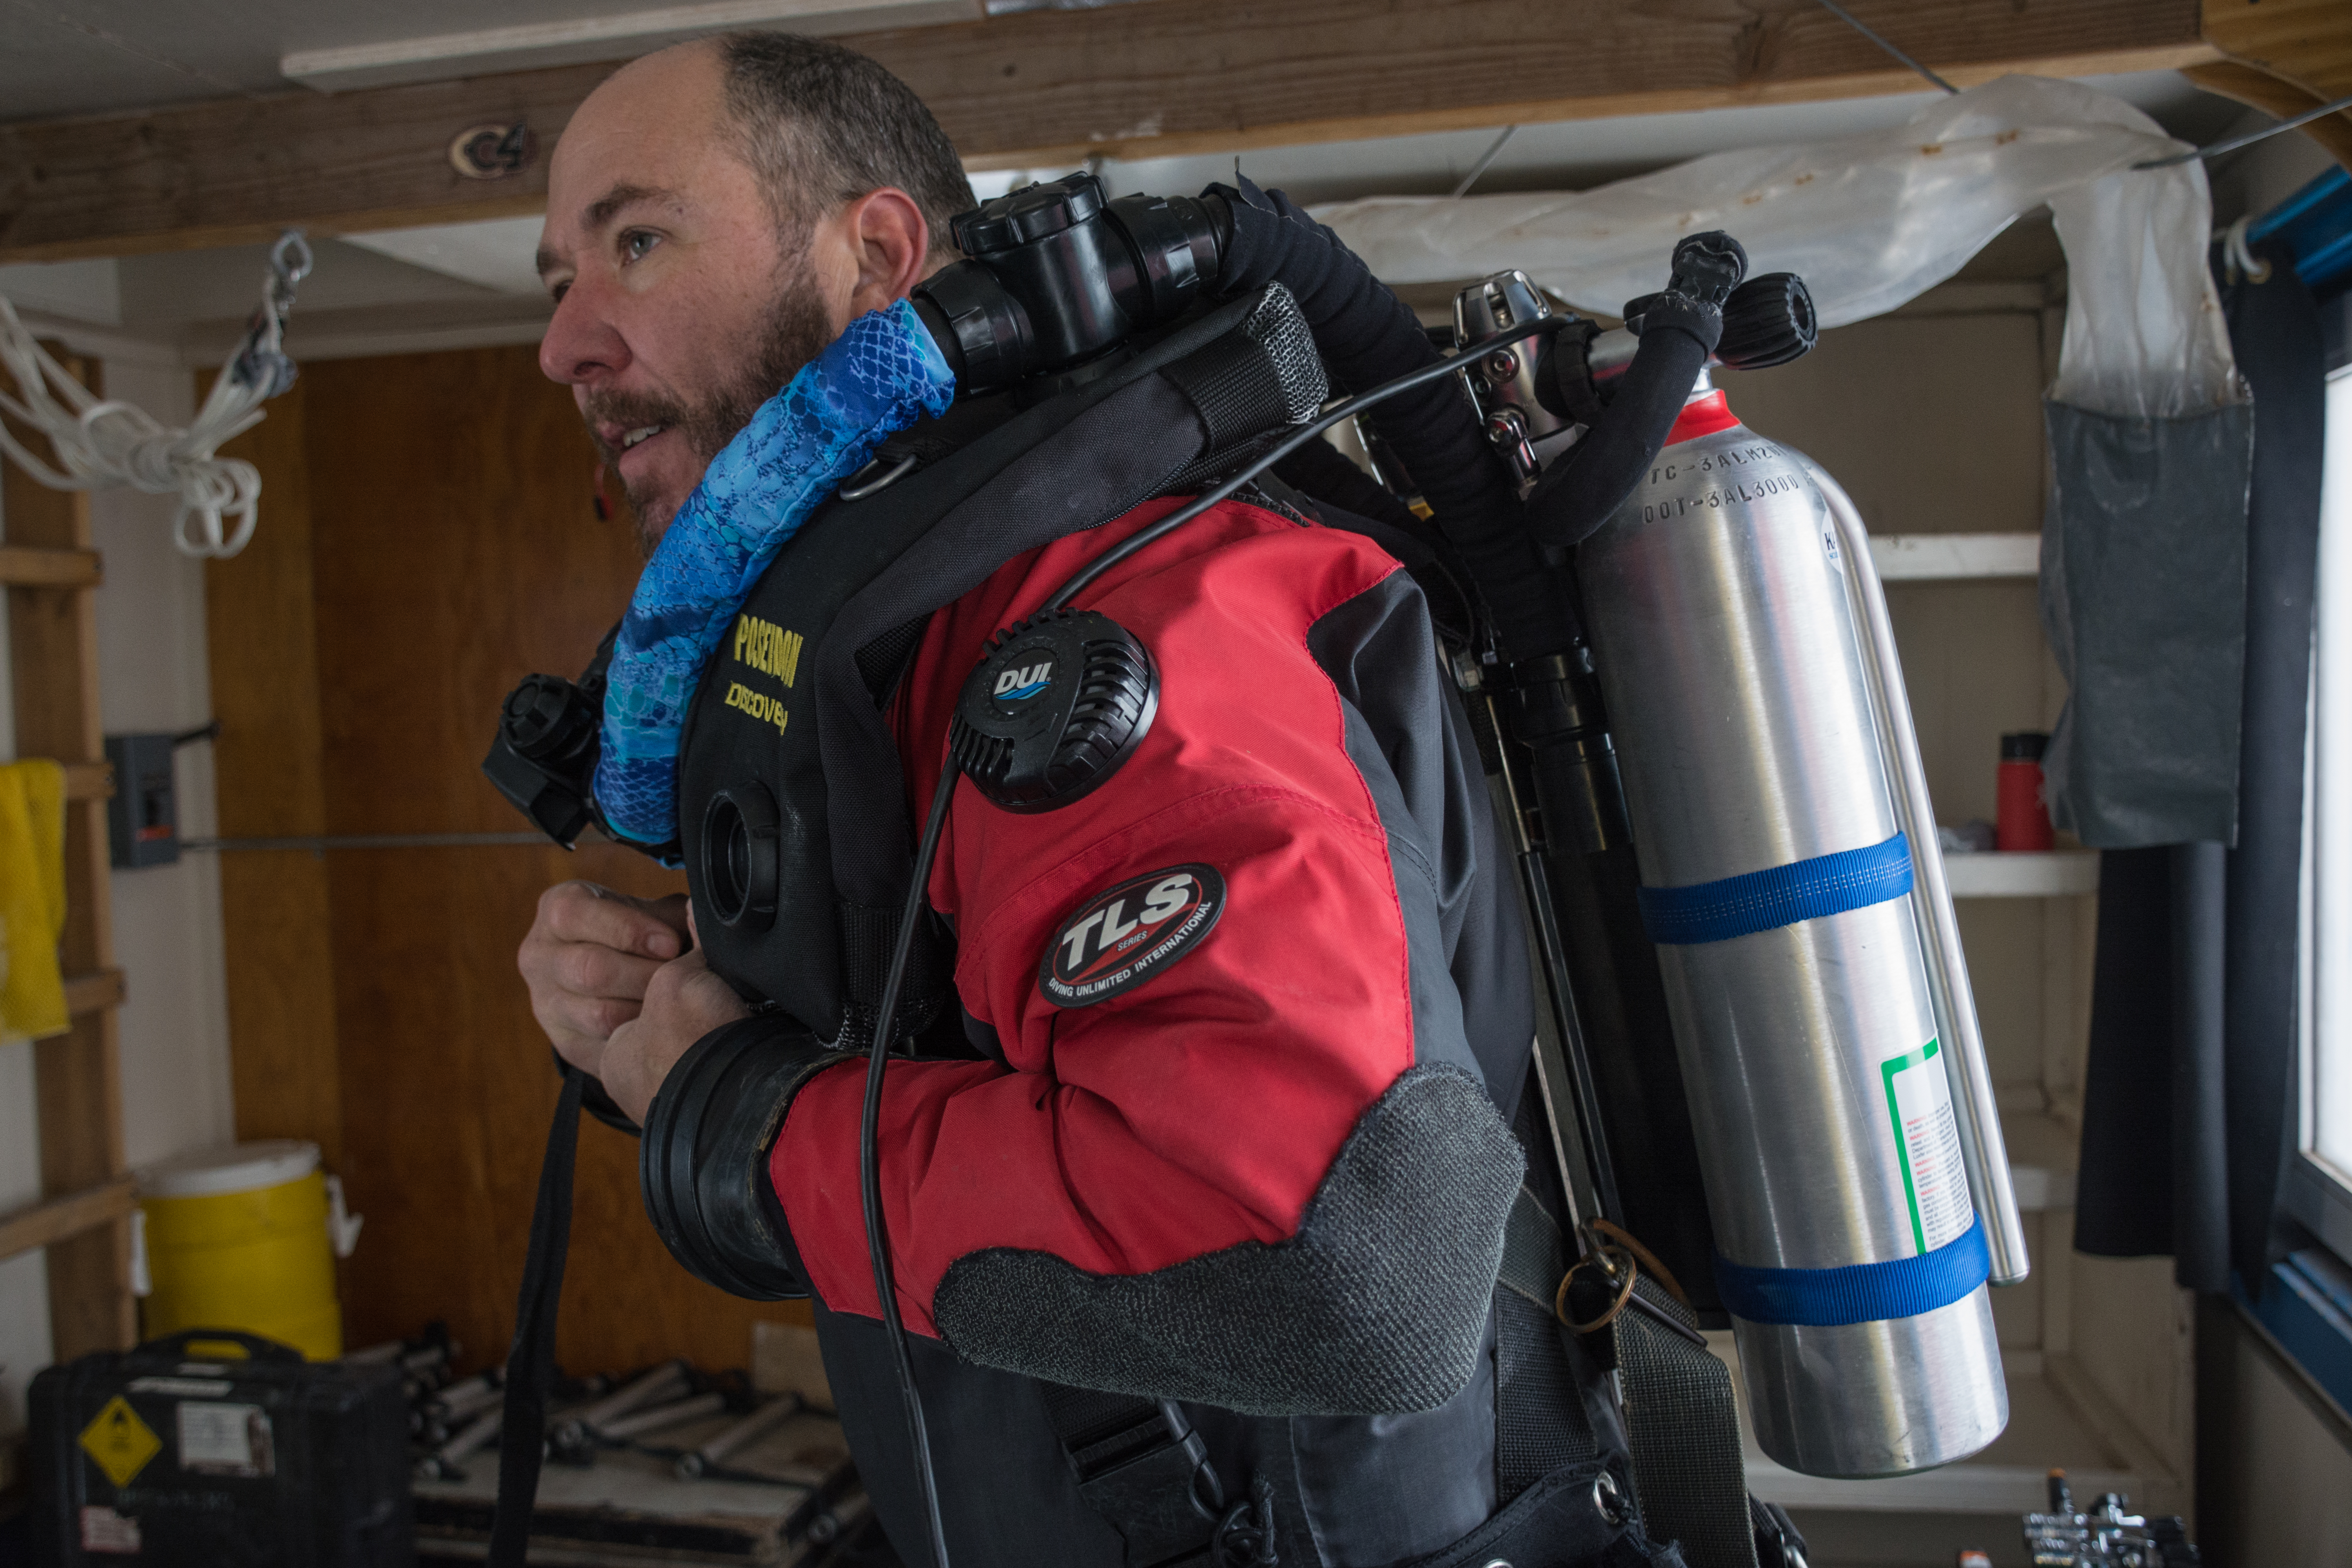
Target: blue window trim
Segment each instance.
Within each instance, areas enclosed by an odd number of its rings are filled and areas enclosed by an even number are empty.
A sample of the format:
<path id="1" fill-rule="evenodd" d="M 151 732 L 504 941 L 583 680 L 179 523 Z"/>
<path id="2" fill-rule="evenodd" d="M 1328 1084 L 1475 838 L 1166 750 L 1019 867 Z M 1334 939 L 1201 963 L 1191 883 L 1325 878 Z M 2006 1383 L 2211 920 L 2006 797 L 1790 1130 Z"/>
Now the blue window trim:
<path id="1" fill-rule="evenodd" d="M 2250 1295 L 2242 1278 L 2232 1276 L 2231 1295 L 2343 1412 L 2352 1413 L 2352 1270 L 2323 1246 L 2297 1248 L 2271 1268 L 2260 1296 Z"/>

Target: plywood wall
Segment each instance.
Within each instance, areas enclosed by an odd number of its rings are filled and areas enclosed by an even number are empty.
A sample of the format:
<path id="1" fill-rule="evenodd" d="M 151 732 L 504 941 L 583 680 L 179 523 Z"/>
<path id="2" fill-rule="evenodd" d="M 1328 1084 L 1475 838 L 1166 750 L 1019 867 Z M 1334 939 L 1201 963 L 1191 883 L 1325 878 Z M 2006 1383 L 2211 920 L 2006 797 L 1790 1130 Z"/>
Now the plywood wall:
<path id="1" fill-rule="evenodd" d="M 213 567 L 209 590 L 224 837 L 298 838 L 505 833 L 528 826 L 478 773 L 501 698 L 526 672 L 576 672 L 625 604 L 640 565 L 626 523 L 593 516 L 593 454 L 565 391 L 542 380 L 528 347 L 316 363 L 250 438 L 271 496 L 268 521 L 245 554 Z M 367 1228 L 342 1277 L 349 1340 L 356 1343 L 410 1332 L 445 1317 L 476 1364 L 505 1352 L 541 1155 L 559 1084 L 512 961 L 541 889 L 572 876 L 647 894 L 676 890 L 681 880 L 627 851 L 469 844 L 440 847 L 242 849 L 222 857 L 239 1135 L 314 1137 L 325 1146 Z M 637 1192 L 635 1142 L 590 1121 L 581 1132 L 576 1213 L 558 1355 L 572 1370 L 614 1369 L 682 1352 L 710 1367 L 746 1364 L 752 1321 L 794 1317 L 802 1309 L 737 1301 L 695 1281 L 669 1258 L 646 1220 Z"/>

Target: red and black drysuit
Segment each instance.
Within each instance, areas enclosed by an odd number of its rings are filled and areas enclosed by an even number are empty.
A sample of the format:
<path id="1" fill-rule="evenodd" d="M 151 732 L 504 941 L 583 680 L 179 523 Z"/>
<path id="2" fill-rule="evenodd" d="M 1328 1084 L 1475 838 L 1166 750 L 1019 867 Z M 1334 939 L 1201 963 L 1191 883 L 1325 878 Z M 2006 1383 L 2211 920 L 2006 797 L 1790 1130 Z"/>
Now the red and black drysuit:
<path id="1" fill-rule="evenodd" d="M 1509 1125 L 1535 1029 L 1526 942 L 1485 781 L 1420 585 L 1365 533 L 1229 501 L 1123 561 L 1080 595 L 1150 651 L 1160 671 L 1159 711 L 1140 748 L 1101 786 L 1073 805 L 1014 816 L 960 784 L 927 894 L 955 936 L 951 1003 L 924 1037 L 923 1056 L 892 1064 L 880 1118 L 880 1172 L 900 1308 L 910 1332 L 943 1515 L 957 1568 L 1131 1563 L 1118 1528 L 1082 1496 L 1048 1405 L 1058 1388 L 1180 1401 L 1231 1497 L 1266 1482 L 1281 1563 L 1352 1568 L 1407 1564 L 1465 1542 L 1557 1461 L 1619 1464 L 1594 1437 L 1548 1314 L 1496 1289 L 1507 1217 L 1526 1166 Z M 940 771 L 949 716 L 986 637 L 1033 611 L 1066 578 L 1178 501 L 1148 501 L 1092 530 L 1064 495 L 1082 454 L 1089 484 L 1146 493 L 1202 440 L 1203 421 L 1168 376 L 1142 374 L 1038 440 L 969 500 L 894 542 L 850 504 L 829 508 L 780 557 L 743 613 L 792 626 L 792 574 L 822 573 L 827 549 L 886 561 L 811 645 L 781 731 L 713 695 L 740 674 L 722 644 L 698 698 L 680 773 L 692 877 L 701 801 L 752 760 L 822 758 L 830 867 L 845 927 L 893 905 Z M 814 1297 L 832 1388 L 864 1478 L 902 1556 L 928 1556 L 895 1373 L 877 1313 L 860 1203 L 862 1058 L 824 1049 L 788 1008 L 757 1015 L 699 1043 L 647 1115 L 648 1200 L 661 1224 L 678 1182 L 750 1191 L 756 1215 L 727 1221 L 767 1292 Z M 1573 1407 L 1497 1440 L 1497 1379 L 1507 1388 L 1546 1356 Z M 1172 949 L 1116 994 L 1064 1006 L 1046 991 L 1053 953 L 1082 982 L 1124 953 Z M 727 1057 L 759 1064 L 716 1091 L 725 1106 L 681 1131 L 661 1103 Z M 719 932 L 697 906 L 720 972 L 790 968 L 784 942 Z M 1163 944 L 1144 916 L 1160 910 L 1173 928 L 1217 899 L 1205 933 Z M 1612 1520 L 1591 1525 L 1595 1543 L 1634 1549 Z M 972 496 L 972 477 L 940 468 L 942 487 Z"/>

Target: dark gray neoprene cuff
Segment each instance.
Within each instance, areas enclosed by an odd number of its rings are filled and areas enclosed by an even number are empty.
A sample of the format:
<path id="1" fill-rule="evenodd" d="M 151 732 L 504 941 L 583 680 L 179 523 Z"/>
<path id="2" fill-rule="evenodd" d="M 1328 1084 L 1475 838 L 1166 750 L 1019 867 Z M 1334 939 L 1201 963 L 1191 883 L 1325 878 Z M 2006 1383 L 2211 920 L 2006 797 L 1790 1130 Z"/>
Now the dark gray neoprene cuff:
<path id="1" fill-rule="evenodd" d="M 699 1040 L 667 1076 L 647 1112 L 641 1151 L 641 1186 L 649 1218 L 670 1252 L 690 1273 L 730 1294 L 761 1301 L 804 1296 L 810 1291 L 769 1173 L 769 1156 L 795 1092 L 815 1071 L 845 1058 L 823 1046 L 805 1028 L 772 1013 L 730 1024 Z"/>

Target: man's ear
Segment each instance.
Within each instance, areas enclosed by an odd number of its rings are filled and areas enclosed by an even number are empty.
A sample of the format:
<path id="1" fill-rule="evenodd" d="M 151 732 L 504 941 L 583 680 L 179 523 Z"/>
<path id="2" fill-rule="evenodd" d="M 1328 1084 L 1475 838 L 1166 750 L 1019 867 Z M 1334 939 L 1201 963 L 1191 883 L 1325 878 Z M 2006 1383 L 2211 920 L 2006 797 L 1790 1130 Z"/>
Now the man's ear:
<path id="1" fill-rule="evenodd" d="M 843 213 L 846 236 L 856 251 L 858 268 L 849 304 L 852 320 L 905 299 L 926 274 L 930 240 L 928 224 L 919 206 L 908 194 L 894 187 L 882 187 L 857 199 Z"/>

